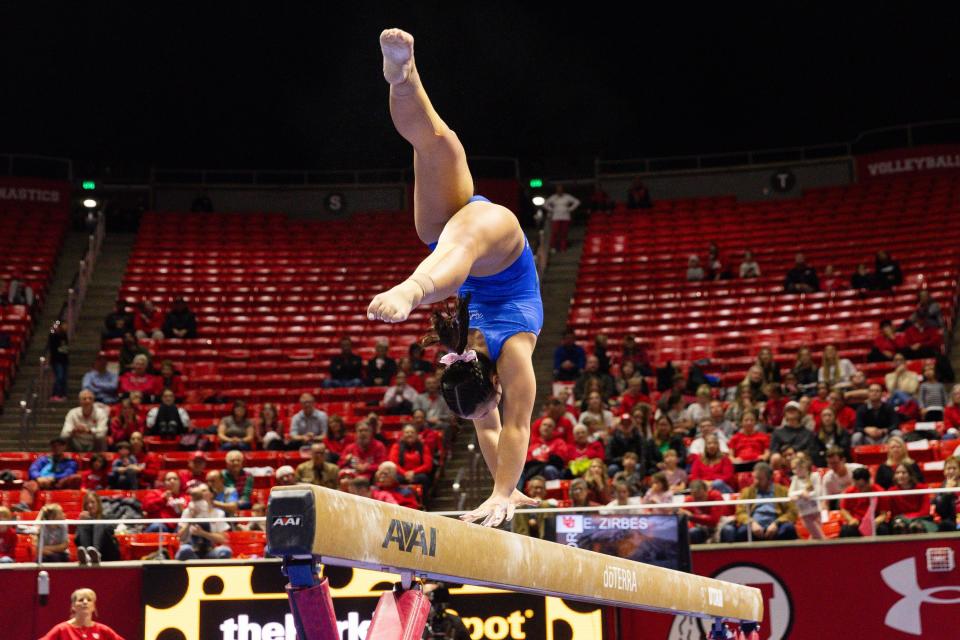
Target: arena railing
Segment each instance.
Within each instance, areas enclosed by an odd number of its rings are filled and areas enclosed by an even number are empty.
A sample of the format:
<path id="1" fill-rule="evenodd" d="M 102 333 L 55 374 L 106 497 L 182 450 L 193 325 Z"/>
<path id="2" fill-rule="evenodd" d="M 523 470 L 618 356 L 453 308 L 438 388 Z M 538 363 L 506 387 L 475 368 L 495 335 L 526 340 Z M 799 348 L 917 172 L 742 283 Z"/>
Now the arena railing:
<path id="1" fill-rule="evenodd" d="M 88 237 L 88 245 L 68 288 L 67 298 L 62 305 L 53 324 L 48 330 L 53 331 L 59 324 L 67 322 L 68 340 L 73 340 L 89 284 L 100 253 L 105 235 L 105 217 L 102 211 L 96 213 L 91 231 Z M 35 426 L 38 409 L 45 407 L 49 397 L 51 370 L 46 356 L 40 356 L 39 361 L 39 370 L 35 377 L 28 382 L 28 389 L 20 403 L 20 432 L 19 436 L 21 449 L 26 450 L 30 434 Z"/>
<path id="2" fill-rule="evenodd" d="M 596 176 L 726 168 L 734 167 L 804 162 L 844 157 L 888 149 L 922 145 L 960 142 L 960 119 L 946 119 L 905 124 L 872 129 L 861 132 L 851 141 L 791 147 L 746 150 L 733 152 L 644 158 L 604 159 L 598 157 L 594 160 Z"/>
<path id="3" fill-rule="evenodd" d="M 739 499 L 695 502 L 677 502 L 661 504 L 621 505 L 606 505 L 590 507 L 551 507 L 518 509 L 515 514 L 579 514 L 590 513 L 640 515 L 649 510 L 667 511 L 697 507 L 729 506 L 790 502 L 796 500 L 791 497 Z M 220 518 L 151 518 L 129 519 L 74 519 L 52 520 L 0 520 L 0 526 L 18 527 L 22 533 L 37 533 L 37 527 L 45 526 L 122 525 L 126 527 L 146 525 L 157 523 L 167 524 L 242 523 L 256 523 L 267 524 L 264 516 L 239 516 Z M 960 487 L 948 488 L 941 487 L 917 489 L 875 492 L 845 493 L 819 496 L 817 500 L 822 503 L 847 499 L 887 498 L 901 496 L 955 493 L 960 494 Z M 457 517 L 469 511 L 431 511 L 435 515 Z M 37 555 L 42 565 L 42 539 L 38 536 Z M 164 549 L 164 538 L 158 535 L 158 552 Z"/>

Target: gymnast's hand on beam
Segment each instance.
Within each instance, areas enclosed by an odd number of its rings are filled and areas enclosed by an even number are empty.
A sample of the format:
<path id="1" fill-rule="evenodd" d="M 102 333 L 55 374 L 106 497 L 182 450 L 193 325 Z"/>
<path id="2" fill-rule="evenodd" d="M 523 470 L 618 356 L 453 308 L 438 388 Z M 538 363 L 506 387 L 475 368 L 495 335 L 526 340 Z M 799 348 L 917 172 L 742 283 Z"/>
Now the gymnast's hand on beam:
<path id="1" fill-rule="evenodd" d="M 515 489 L 509 498 L 507 498 L 494 494 L 476 509 L 469 513 L 459 516 L 463 520 L 469 522 L 475 522 L 482 519 L 481 526 L 496 527 L 505 521 L 511 521 L 517 506 L 539 506 L 539 500 L 528 497 L 519 491 Z"/>
<path id="2" fill-rule="evenodd" d="M 407 280 L 387 291 L 379 294 L 374 297 L 367 310 L 367 316 L 369 320 L 380 320 L 390 323 L 397 323 L 405 321 L 413 309 L 418 305 L 424 294 L 423 290 L 415 281 Z"/>

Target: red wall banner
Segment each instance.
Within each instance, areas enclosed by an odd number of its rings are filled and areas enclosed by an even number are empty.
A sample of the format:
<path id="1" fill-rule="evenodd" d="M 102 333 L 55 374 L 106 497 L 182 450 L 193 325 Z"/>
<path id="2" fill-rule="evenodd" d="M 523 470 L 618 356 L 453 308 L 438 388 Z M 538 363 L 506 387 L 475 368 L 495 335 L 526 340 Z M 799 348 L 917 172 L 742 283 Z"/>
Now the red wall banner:
<path id="1" fill-rule="evenodd" d="M 79 568 L 47 569 L 50 576 L 50 593 L 45 604 L 41 604 L 37 592 L 38 568 L 21 569 L 13 568 L 0 571 L 0 591 L 3 595 L 3 603 L 0 607 L 0 638 L 14 640 L 33 640 L 42 636 L 54 626 L 70 618 L 70 594 L 78 588 L 92 588 L 97 594 L 97 620 L 104 622 L 128 640 L 135 640 L 142 637 L 143 613 L 141 598 L 143 571 L 141 567 L 126 567 L 95 569 Z"/>
<path id="2" fill-rule="evenodd" d="M 825 640 L 863 638 L 891 640 L 924 639 L 954 639 L 960 636 L 960 569 L 937 571 L 948 566 L 951 553 L 955 565 L 960 554 L 960 539 L 918 537 L 911 540 L 834 542 L 819 545 L 794 543 L 782 546 L 723 548 L 712 550 L 695 550 L 693 555 L 694 573 L 758 587 L 765 597 L 765 616 L 760 635 L 761 639 L 810 638 Z M 621 637 L 657 640 L 706 640 L 709 622 L 685 617 L 671 617 L 643 612 L 622 610 L 620 614 Z"/>
<path id="3" fill-rule="evenodd" d="M 856 161 L 857 178 L 859 182 L 925 174 L 960 172 L 960 145 L 931 145 L 885 151 L 857 156 Z"/>
<path id="4" fill-rule="evenodd" d="M 43 179 L 12 177 L 0 177 L 0 204 L 3 208 L 12 207 L 21 207 L 25 209 L 32 209 L 40 206 L 62 208 L 68 208 L 70 201 L 71 188 L 68 183 Z"/>
<path id="5" fill-rule="evenodd" d="M 960 538 L 923 537 L 753 546 L 721 546 L 693 551 L 694 572 L 759 588 L 765 597 L 765 616 L 760 636 L 763 640 L 794 638 L 822 640 L 872 638 L 891 640 L 960 638 L 960 570 L 956 567 Z M 37 568 L 0 568 L 0 589 L 5 603 L 0 608 L 0 638 L 32 640 L 69 617 L 69 595 L 75 589 L 86 586 L 97 591 L 99 618 L 130 640 L 143 639 L 145 627 L 151 640 L 179 637 L 194 640 L 240 638 L 239 627 L 286 627 L 287 608 L 278 562 L 253 561 L 240 564 L 207 565 L 172 563 L 92 569 L 71 568 L 49 569 L 51 592 L 46 605 L 41 605 L 36 594 Z M 616 637 L 633 640 L 706 640 L 710 621 L 628 610 L 608 617 L 605 634 L 599 633 L 597 615 L 592 608 L 553 598 L 535 598 L 473 588 L 478 593 L 455 591 L 450 605 L 467 619 L 472 638 L 545 638 L 546 627 L 554 627 L 555 637 L 600 639 Z M 375 596 L 387 582 L 372 572 L 357 572 L 334 577 L 345 640 L 362 640 L 365 607 L 372 611 Z M 293 639 L 289 633 L 277 637 Z"/>

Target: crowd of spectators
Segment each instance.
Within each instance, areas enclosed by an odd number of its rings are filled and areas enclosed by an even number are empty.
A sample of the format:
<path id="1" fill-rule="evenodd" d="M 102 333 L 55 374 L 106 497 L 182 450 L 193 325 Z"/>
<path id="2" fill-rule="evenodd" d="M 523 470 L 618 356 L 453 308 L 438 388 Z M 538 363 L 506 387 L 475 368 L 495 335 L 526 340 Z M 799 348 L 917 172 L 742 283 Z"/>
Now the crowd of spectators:
<path id="1" fill-rule="evenodd" d="M 811 538 L 822 537 L 821 515 L 831 508 L 843 519 L 840 535 L 847 536 L 956 529 L 955 509 L 949 497 L 931 501 L 930 496 L 873 500 L 870 528 L 860 526 L 865 514 L 860 500 L 852 499 L 828 506 L 818 496 L 925 486 L 922 468 L 909 457 L 909 442 L 960 438 L 960 384 L 948 387 L 954 373 L 941 360 L 915 360 L 940 355 L 942 319 L 938 308 L 923 291 L 914 312 L 899 326 L 883 320 L 870 360 L 890 362 L 890 372 L 870 379 L 832 345 L 826 345 L 818 359 L 807 346 L 798 350 L 793 367 L 781 368 L 770 348 L 761 348 L 741 383 L 729 388 L 707 383 L 695 386 L 680 372 L 654 392 L 639 371 L 637 349 L 633 336 L 624 337 L 625 353 L 610 354 L 605 337 L 598 337 L 592 355 L 575 343 L 573 333 L 567 334 L 554 357 L 555 389 L 564 389 L 564 397 L 550 397 L 533 425 L 523 480 L 537 498 L 551 481 L 570 480 L 565 498 L 573 505 L 635 504 L 641 513 L 644 503 L 698 501 L 739 494 L 741 498 L 790 497 L 789 502 L 739 506 L 727 516 L 724 509 L 677 509 L 687 517 L 692 542 L 795 538 L 804 528 Z M 855 447 L 882 444 L 889 459 L 871 469 L 853 462 Z M 880 251 L 875 276 L 889 286 L 903 279 L 895 262 Z M 540 517 L 521 519 L 514 527 L 520 532 L 541 536 L 552 524 Z M 943 468 L 946 486 L 956 485 L 959 460 L 950 457 Z M 926 332 L 933 336 L 927 344 L 916 337 Z M 808 268 L 798 255 L 797 274 Z"/>
<path id="2" fill-rule="evenodd" d="M 214 398 L 225 405 L 223 416 L 216 421 L 193 419 L 185 407 L 184 377 L 171 360 L 158 361 L 142 341 L 196 338 L 196 317 L 180 297 L 166 314 L 148 300 L 133 306 L 120 301 L 104 321 L 103 339 L 121 338 L 118 362 L 98 356 L 83 380 L 77 406 L 66 411 L 60 436 L 51 441 L 49 454 L 39 456 L 31 465 L 10 515 L 36 512 L 39 519 L 62 519 L 65 511 L 55 503 L 38 500 L 38 493 L 61 489 L 83 494 L 79 519 L 95 519 L 113 512 L 116 503 L 127 506 L 126 517 L 179 519 L 264 514 L 265 506 L 253 493 L 255 478 L 267 476 L 258 486 L 310 483 L 421 509 L 445 460 L 447 443 L 459 423 L 439 392 L 439 376 L 443 366 L 427 359 L 423 348 L 415 343 L 399 361 L 389 356 L 389 342 L 378 340 L 373 357 L 365 363 L 354 353 L 351 339 L 342 338 L 340 354 L 332 359 L 323 388 L 370 386 L 385 388 L 384 397 L 363 416 L 329 414 L 310 392 L 302 394 L 295 409 L 264 403 L 253 413 L 243 399 Z M 176 525 L 156 523 L 142 529 L 146 532 L 176 534 L 180 545 L 174 556 L 180 559 L 231 557 L 228 532 L 235 526 L 218 522 Z M 75 540 L 78 557 L 83 563 L 117 559 L 116 526 L 79 526 Z M 53 527 L 43 534 L 26 523 L 20 529 L 33 532 L 46 561 L 66 559 L 65 528 Z M 289 460 L 299 456 L 299 462 L 272 467 L 247 466 L 246 452 L 273 451 Z M 150 449 L 160 444 L 161 451 L 194 451 L 187 469 L 163 470 L 161 454 Z M 16 557 L 16 528 L 0 529 L 0 559 Z M 223 470 L 207 469 L 212 449 L 226 452 Z M 396 426 L 386 431 L 383 416 L 397 416 L 403 421 Z M 120 526 L 120 532 L 135 532 L 140 528 Z M 51 352 L 56 350 L 52 333 Z"/>

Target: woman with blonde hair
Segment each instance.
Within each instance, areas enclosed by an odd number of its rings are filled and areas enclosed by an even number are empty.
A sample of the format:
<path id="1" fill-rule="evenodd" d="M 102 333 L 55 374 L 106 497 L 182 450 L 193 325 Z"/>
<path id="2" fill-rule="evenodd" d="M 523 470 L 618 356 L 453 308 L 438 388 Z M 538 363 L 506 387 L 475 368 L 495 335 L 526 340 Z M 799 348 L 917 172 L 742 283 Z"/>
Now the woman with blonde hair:
<path id="1" fill-rule="evenodd" d="M 849 359 L 839 357 L 838 351 L 834 345 L 830 344 L 824 348 L 822 360 L 822 364 L 818 372 L 818 381 L 823 382 L 829 385 L 831 389 L 840 388 L 844 388 L 850 385 L 851 379 L 856 369 Z"/>
<path id="2" fill-rule="evenodd" d="M 71 618 L 64 622 L 57 624 L 39 640 L 73 640 L 90 638 L 98 640 L 124 640 L 124 638 L 108 626 L 93 620 L 96 613 L 96 594 L 92 589 L 82 588 L 71 593 Z"/>
<path id="3" fill-rule="evenodd" d="M 792 461 L 792 467 L 793 475 L 789 489 L 789 495 L 795 502 L 800 516 L 812 539 L 823 539 L 823 534 L 820 522 L 820 505 L 817 498 L 823 494 L 820 475 L 812 472 L 812 462 L 805 452 L 797 452 Z"/>
<path id="4" fill-rule="evenodd" d="M 101 524 L 86 524 L 77 526 L 75 540 L 78 558 L 81 565 L 89 564 L 98 565 L 101 560 L 110 561 L 120 560 L 118 547 L 114 534 L 115 525 Z M 83 496 L 82 505 L 83 509 L 79 515 L 79 520 L 99 520 L 104 519 L 103 507 L 100 496 L 94 491 L 86 491 Z"/>
<path id="5" fill-rule="evenodd" d="M 590 461 L 590 465 L 582 477 L 587 485 L 589 494 L 589 499 L 600 504 L 605 504 L 610 501 L 610 489 L 607 471 L 607 466 L 601 458 L 595 458 Z"/>
<path id="6" fill-rule="evenodd" d="M 904 440 L 898 436 L 892 436 L 886 443 L 888 456 L 885 462 L 878 467 L 875 476 L 875 483 L 888 490 L 894 483 L 894 473 L 897 466 L 901 464 L 905 465 L 918 482 L 923 482 L 923 475 L 920 467 L 910 456 Z"/>
<path id="7" fill-rule="evenodd" d="M 56 525 L 39 525 L 39 530 L 35 537 L 35 542 L 38 553 L 38 562 L 69 562 L 69 536 L 67 526 L 62 524 Z M 49 520 L 65 520 L 65 515 L 63 509 L 58 503 L 49 503 L 42 508 L 37 517 L 38 522 Z"/>

